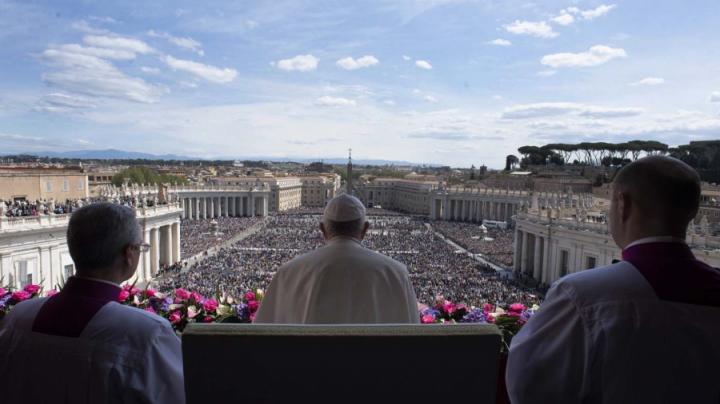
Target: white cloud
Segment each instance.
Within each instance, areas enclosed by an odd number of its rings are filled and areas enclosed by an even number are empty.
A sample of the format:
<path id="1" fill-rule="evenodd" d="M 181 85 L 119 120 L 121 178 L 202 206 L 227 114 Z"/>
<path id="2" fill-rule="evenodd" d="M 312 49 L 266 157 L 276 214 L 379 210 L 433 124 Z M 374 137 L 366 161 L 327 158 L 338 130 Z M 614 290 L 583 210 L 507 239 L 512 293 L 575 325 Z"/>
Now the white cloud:
<path id="1" fill-rule="evenodd" d="M 504 97 L 500 95 L 494 95 L 493 94 L 492 99 L 496 100 L 500 100 L 504 99 Z"/>
<path id="2" fill-rule="evenodd" d="M 85 54 L 69 52 L 64 50 L 51 48 L 44 51 L 42 55 L 43 60 L 52 66 L 57 67 L 58 71 L 42 74 L 42 80 L 49 85 L 64 89 L 69 92 L 91 96 L 122 99 L 145 103 L 154 102 L 157 97 L 165 92 L 164 88 L 150 84 L 139 78 L 128 77 L 109 62 L 96 56 Z"/>
<path id="3" fill-rule="evenodd" d="M 253 20 L 248 20 L 245 22 L 245 26 L 249 29 L 251 29 L 251 30 L 255 28 L 259 25 L 258 22 L 257 22 Z"/>
<path id="4" fill-rule="evenodd" d="M 273 63 L 276 67 L 282 70 L 289 71 L 297 71 L 306 72 L 315 70 L 318 67 L 319 59 L 310 54 L 305 55 L 298 55 L 292 58 L 279 60 L 277 63 Z"/>
<path id="5" fill-rule="evenodd" d="M 316 100 L 315 105 L 326 107 L 349 107 L 356 106 L 356 101 L 349 99 L 340 97 L 322 96 Z"/>
<path id="6" fill-rule="evenodd" d="M 555 68 L 564 67 L 587 67 L 600 65 L 617 58 L 624 58 L 628 56 L 623 48 L 614 48 L 603 45 L 594 45 L 587 52 L 573 53 L 561 53 L 545 55 L 541 60 L 542 64 Z"/>
<path id="7" fill-rule="evenodd" d="M 583 19 L 587 20 L 591 20 L 595 18 L 603 16 L 616 7 L 615 3 L 610 5 L 601 5 L 594 9 L 586 10 L 579 12 Z"/>
<path id="8" fill-rule="evenodd" d="M 232 81 L 237 77 L 237 72 L 235 69 L 227 68 L 221 68 L 196 62 L 188 60 L 177 59 L 168 55 L 164 57 L 164 62 L 170 67 L 175 70 L 181 70 L 193 74 L 211 82 L 220 83 L 227 83 Z"/>
<path id="9" fill-rule="evenodd" d="M 71 27 L 74 29 L 83 32 L 91 34 L 107 34 L 109 31 L 105 29 L 92 27 L 87 21 L 83 20 L 72 22 Z"/>
<path id="10" fill-rule="evenodd" d="M 395 106 L 396 104 L 396 102 L 392 100 L 384 100 L 383 103 L 389 106 Z"/>
<path id="11" fill-rule="evenodd" d="M 720 91 L 717 91 L 712 93 L 709 99 L 710 102 L 720 102 Z"/>
<path id="12" fill-rule="evenodd" d="M 523 119 L 539 117 L 575 114 L 582 117 L 597 118 L 616 118 L 634 116 L 641 114 L 644 110 L 637 108 L 613 108 L 587 105 L 578 103 L 556 102 L 549 102 L 545 103 L 521 104 L 512 106 L 505 109 L 500 118 L 507 119 Z"/>
<path id="13" fill-rule="evenodd" d="M 84 43 L 91 46 L 105 48 L 127 51 L 140 54 L 148 54 L 155 51 L 143 41 L 132 38 L 113 36 L 87 35 L 83 39 Z"/>
<path id="14" fill-rule="evenodd" d="M 362 68 L 369 67 L 375 65 L 379 63 L 378 59 L 371 55 L 366 55 L 356 59 L 351 57 L 347 57 L 337 60 L 336 64 L 344 69 L 349 70 L 354 70 Z"/>
<path id="15" fill-rule="evenodd" d="M 63 44 L 56 48 L 62 51 L 72 53 L 94 56 L 106 59 L 121 60 L 131 60 L 136 57 L 136 53 L 128 50 L 118 49 L 114 49 L 91 47 L 87 47 L 77 44 Z"/>
<path id="16" fill-rule="evenodd" d="M 421 69 L 430 70 L 432 69 L 432 65 L 427 61 L 423 60 L 416 60 L 415 65 Z"/>
<path id="17" fill-rule="evenodd" d="M 162 38 L 179 47 L 196 53 L 201 56 L 203 56 L 204 52 L 202 48 L 202 44 L 195 40 L 191 38 L 187 37 L 176 37 L 165 32 L 157 32 L 153 30 L 148 31 L 148 35 L 152 37 Z"/>
<path id="18" fill-rule="evenodd" d="M 654 77 L 647 77 L 635 82 L 629 83 L 629 85 L 634 86 L 638 86 L 642 85 L 653 86 L 662 84 L 666 81 L 662 78 Z"/>
<path id="19" fill-rule="evenodd" d="M 53 93 L 43 96 L 35 110 L 54 113 L 67 113 L 89 108 L 96 108 L 97 104 L 85 97 L 61 93 Z"/>
<path id="20" fill-rule="evenodd" d="M 160 69 L 159 68 L 143 66 L 139 69 L 141 69 L 141 71 L 147 74 L 158 74 L 160 73 Z"/>
<path id="21" fill-rule="evenodd" d="M 510 24 L 504 25 L 506 31 L 514 34 L 523 35 L 529 35 L 541 38 L 555 38 L 558 34 L 554 32 L 551 26 L 544 21 L 536 22 L 515 20 L 517 21 Z"/>
<path id="22" fill-rule="evenodd" d="M 428 102 L 434 103 L 438 102 L 437 98 L 431 95 L 427 95 L 422 99 Z"/>
<path id="23" fill-rule="evenodd" d="M 118 22 L 114 19 L 110 17 L 95 16 L 94 16 L 87 17 L 91 20 L 96 21 L 103 23 L 107 23 L 114 24 Z"/>
<path id="24" fill-rule="evenodd" d="M 574 15 L 570 14 L 564 10 L 557 16 L 552 18 L 551 21 L 555 23 L 560 25 L 565 26 L 572 24 L 575 20 Z"/>
<path id="25" fill-rule="evenodd" d="M 547 70 L 543 70 L 536 73 L 537 76 L 544 77 L 549 77 L 554 75 L 558 72 L 556 70 L 548 69 Z"/>
<path id="26" fill-rule="evenodd" d="M 412 60 L 410 59 L 412 58 L 406 55 L 402 55 L 403 60 L 408 61 Z"/>
<path id="27" fill-rule="evenodd" d="M 487 42 L 488 45 L 501 46 L 505 47 L 510 46 L 513 44 L 508 40 L 499 38 Z"/>

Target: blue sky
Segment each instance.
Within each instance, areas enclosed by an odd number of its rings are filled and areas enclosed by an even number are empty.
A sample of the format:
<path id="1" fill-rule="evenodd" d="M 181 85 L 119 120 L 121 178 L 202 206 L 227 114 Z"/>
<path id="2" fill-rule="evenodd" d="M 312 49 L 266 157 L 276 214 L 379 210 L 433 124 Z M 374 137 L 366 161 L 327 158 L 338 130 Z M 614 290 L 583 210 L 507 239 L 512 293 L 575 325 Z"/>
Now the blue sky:
<path id="1" fill-rule="evenodd" d="M 694 140 L 720 138 L 720 3 L 716 1 L 458 1 L 270 1 L 266 2 L 128 1 L 0 1 L 0 152 L 118 148 L 159 154 L 170 153 L 201 157 L 342 157 L 351 146 L 355 157 L 403 160 L 424 163 L 502 167 L 505 156 L 522 145 L 561 142 L 655 139 L 674 145 Z"/>

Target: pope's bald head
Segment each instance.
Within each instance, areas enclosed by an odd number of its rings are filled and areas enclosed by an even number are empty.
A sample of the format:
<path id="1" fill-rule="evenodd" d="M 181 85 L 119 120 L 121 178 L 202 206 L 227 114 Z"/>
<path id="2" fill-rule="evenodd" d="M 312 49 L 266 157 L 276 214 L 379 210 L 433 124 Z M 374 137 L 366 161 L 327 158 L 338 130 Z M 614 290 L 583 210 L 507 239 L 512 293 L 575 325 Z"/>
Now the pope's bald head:
<path id="1" fill-rule="evenodd" d="M 653 222 L 664 221 L 671 228 L 685 227 L 697 214 L 700 199 L 701 187 L 699 175 L 693 168 L 678 159 L 662 156 L 648 156 L 627 165 L 618 172 L 613 183 L 615 191 L 627 194 L 635 205 L 637 214 Z"/>

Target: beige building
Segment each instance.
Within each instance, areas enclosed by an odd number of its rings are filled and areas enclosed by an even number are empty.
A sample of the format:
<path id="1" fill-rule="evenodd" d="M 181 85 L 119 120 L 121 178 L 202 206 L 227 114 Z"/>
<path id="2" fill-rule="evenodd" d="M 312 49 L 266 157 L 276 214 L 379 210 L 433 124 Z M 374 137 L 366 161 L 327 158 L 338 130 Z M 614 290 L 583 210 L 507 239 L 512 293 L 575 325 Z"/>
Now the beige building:
<path id="1" fill-rule="evenodd" d="M 414 214 L 429 215 L 431 203 L 431 192 L 438 188 L 439 181 L 430 181 L 414 180 L 394 178 L 377 178 L 355 186 L 358 198 L 369 208 L 378 207 Z"/>
<path id="2" fill-rule="evenodd" d="M 323 174 L 325 175 L 304 176 L 300 178 L 302 185 L 302 191 L 301 204 L 305 207 L 324 207 L 328 201 L 337 195 L 340 188 L 341 179 L 338 174 Z"/>
<path id="3" fill-rule="evenodd" d="M 89 194 L 88 176 L 79 169 L 53 168 L 5 167 L 0 167 L 0 199 L 5 200 L 58 200 L 87 198 Z"/>

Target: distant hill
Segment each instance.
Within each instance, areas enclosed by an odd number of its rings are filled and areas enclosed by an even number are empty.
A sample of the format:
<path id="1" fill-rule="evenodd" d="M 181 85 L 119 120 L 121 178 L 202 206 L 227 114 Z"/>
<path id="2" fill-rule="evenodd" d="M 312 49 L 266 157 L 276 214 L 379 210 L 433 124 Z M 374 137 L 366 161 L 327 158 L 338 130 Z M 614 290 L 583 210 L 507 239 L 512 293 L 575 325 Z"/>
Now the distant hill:
<path id="1" fill-rule="evenodd" d="M 135 159 L 158 160 L 211 160 L 208 158 L 190 157 L 170 154 L 158 155 L 148 153 L 127 151 L 112 149 L 105 149 L 103 150 L 83 150 L 59 152 L 46 151 L 42 152 L 8 153 L 0 153 L 1 154 L 11 154 L 15 155 L 24 154 L 40 157 L 74 159 L 99 160 L 126 160 Z M 317 157 L 313 158 L 305 157 L 281 157 L 259 156 L 247 156 L 237 157 L 223 156 L 212 158 L 212 160 L 242 160 L 309 163 L 322 161 L 327 164 L 347 164 L 347 158 L 337 157 L 325 158 Z M 354 165 L 371 165 L 375 166 L 392 165 L 413 166 L 419 164 L 406 161 L 387 160 L 377 159 L 353 159 Z M 431 166 L 438 166 L 433 164 L 428 164 Z"/>
<path id="2" fill-rule="evenodd" d="M 196 160 L 198 159 L 185 156 L 173 155 L 169 154 L 165 155 L 157 155 L 146 153 L 125 151 L 113 149 L 107 149 L 103 150 L 86 150 L 59 152 L 33 152 L 21 153 L 41 157 L 76 159 L 102 160 L 117 159 L 138 159 L 161 160 Z M 12 153 L 15 154 L 22 154 L 20 153 Z"/>

